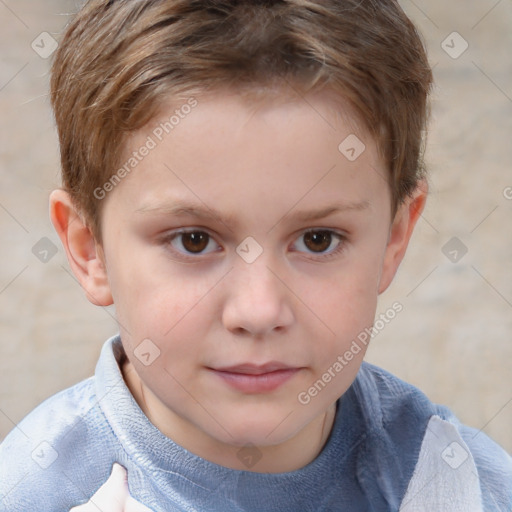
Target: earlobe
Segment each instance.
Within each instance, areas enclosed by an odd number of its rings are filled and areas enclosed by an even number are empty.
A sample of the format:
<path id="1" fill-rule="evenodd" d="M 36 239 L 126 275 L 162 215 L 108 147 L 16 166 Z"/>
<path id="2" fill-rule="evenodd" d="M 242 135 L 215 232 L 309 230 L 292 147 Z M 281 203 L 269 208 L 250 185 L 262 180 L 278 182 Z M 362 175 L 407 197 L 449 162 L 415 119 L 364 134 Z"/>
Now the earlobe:
<path id="1" fill-rule="evenodd" d="M 69 195 L 66 191 L 60 189 L 52 192 L 50 199 L 50 217 L 63 245 L 71 268 L 84 290 L 89 301 L 96 305 L 109 307 L 113 302 L 106 269 L 104 256 L 101 247 L 96 241 L 91 231 L 87 226 L 73 204 Z"/>
<path id="2" fill-rule="evenodd" d="M 381 294 L 389 287 L 404 256 L 415 226 L 425 207 L 428 191 L 428 184 L 425 180 L 421 180 L 414 192 L 401 206 L 396 214 L 391 228 L 388 242 L 385 253 L 382 271 L 379 284 L 378 293 Z"/>

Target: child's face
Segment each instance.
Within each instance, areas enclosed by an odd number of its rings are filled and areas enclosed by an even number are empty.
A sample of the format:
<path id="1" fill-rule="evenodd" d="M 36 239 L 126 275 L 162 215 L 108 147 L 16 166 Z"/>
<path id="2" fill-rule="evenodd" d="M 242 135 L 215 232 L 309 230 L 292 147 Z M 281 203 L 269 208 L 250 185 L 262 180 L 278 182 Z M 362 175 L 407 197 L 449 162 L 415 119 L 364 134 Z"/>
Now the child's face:
<path id="1" fill-rule="evenodd" d="M 161 120 L 169 119 L 177 105 L 162 113 L 162 117 L 130 138 L 127 159 L 152 137 L 157 144 L 126 178 L 106 196 L 102 218 L 104 251 L 107 273 L 124 346 L 141 385 L 171 434 L 173 422 L 180 423 L 182 431 L 196 432 L 231 446 L 251 443 L 262 446 L 284 442 L 321 416 L 351 384 L 364 357 L 365 345 L 353 357 L 317 394 L 307 392 L 345 354 L 359 334 L 373 324 L 378 294 L 387 287 L 399 263 L 408 240 L 409 213 L 392 229 L 390 192 L 386 180 L 387 173 L 372 140 L 363 132 L 356 132 L 367 148 L 355 161 L 350 161 L 337 147 L 356 130 L 334 114 L 333 105 L 317 96 L 252 108 L 234 95 L 220 94 L 209 99 L 198 97 L 198 106 L 159 142 L 153 131 Z M 195 235 L 181 236 L 176 232 L 185 229 Z M 317 219 L 305 216 L 324 211 Z"/>

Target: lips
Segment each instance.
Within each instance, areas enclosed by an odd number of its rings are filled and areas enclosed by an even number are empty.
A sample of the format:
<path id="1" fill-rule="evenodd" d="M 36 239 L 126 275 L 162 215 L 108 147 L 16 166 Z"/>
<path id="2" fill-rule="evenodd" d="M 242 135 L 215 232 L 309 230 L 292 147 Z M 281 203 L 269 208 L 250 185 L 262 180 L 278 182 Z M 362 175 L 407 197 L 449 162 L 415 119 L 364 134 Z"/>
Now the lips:
<path id="1" fill-rule="evenodd" d="M 281 363 L 275 362 L 270 362 L 260 365 L 249 364 L 244 364 L 221 368 L 215 369 L 218 371 L 232 373 L 254 375 L 260 375 L 277 371 L 293 369 L 295 368 Z"/>
<path id="2" fill-rule="evenodd" d="M 211 369 L 214 374 L 222 380 L 222 382 L 239 391 L 250 394 L 263 393 L 268 393 L 277 389 L 283 385 L 302 369 L 301 368 L 293 367 L 277 362 L 270 362 L 262 365 L 246 364 L 242 364 L 233 366 Z"/>

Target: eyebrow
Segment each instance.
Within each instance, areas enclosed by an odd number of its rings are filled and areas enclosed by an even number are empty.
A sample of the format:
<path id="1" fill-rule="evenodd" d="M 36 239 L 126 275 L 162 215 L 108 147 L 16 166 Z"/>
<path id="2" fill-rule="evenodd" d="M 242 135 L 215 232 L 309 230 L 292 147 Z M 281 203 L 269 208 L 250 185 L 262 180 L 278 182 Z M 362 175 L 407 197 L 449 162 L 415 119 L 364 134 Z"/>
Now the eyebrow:
<path id="1" fill-rule="evenodd" d="M 224 214 L 214 209 L 201 204 L 182 202 L 176 202 L 171 204 L 148 206 L 137 209 L 135 213 L 146 214 L 154 214 L 171 216 L 176 217 L 184 216 L 193 217 L 199 219 L 216 219 L 228 226 L 233 226 L 239 224 L 236 216 L 232 214 Z M 337 203 L 315 210 L 307 210 L 294 213 L 292 209 L 280 219 L 288 218 L 303 222 L 312 221 L 322 219 L 337 213 L 341 213 L 351 211 L 363 211 L 371 205 L 368 201 L 364 200 L 359 202 L 345 203 Z"/>

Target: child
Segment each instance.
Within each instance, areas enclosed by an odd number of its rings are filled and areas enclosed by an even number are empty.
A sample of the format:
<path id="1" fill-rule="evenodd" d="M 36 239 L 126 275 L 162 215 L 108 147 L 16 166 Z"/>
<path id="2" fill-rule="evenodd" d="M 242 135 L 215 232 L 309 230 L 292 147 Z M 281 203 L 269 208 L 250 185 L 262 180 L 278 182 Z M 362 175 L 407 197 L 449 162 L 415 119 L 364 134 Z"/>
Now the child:
<path id="1" fill-rule="evenodd" d="M 94 376 L 47 400 L 19 424 L 0 446 L 0 510 L 32 512 L 147 510 L 156 511 L 510 511 L 512 506 L 512 459 L 484 434 L 460 424 L 450 411 L 429 401 L 420 391 L 363 360 L 375 317 L 378 296 L 390 286 L 428 195 L 421 150 L 432 74 L 418 33 L 394 0 L 245 1 L 221 0 L 89 0 L 69 26 L 54 60 L 51 89 L 61 148 L 64 188 L 51 194 L 51 217 L 75 273 L 90 301 L 99 306 L 115 305 L 120 334 L 105 342 Z M 392 305 L 387 317 L 399 314 L 401 304 Z"/>

